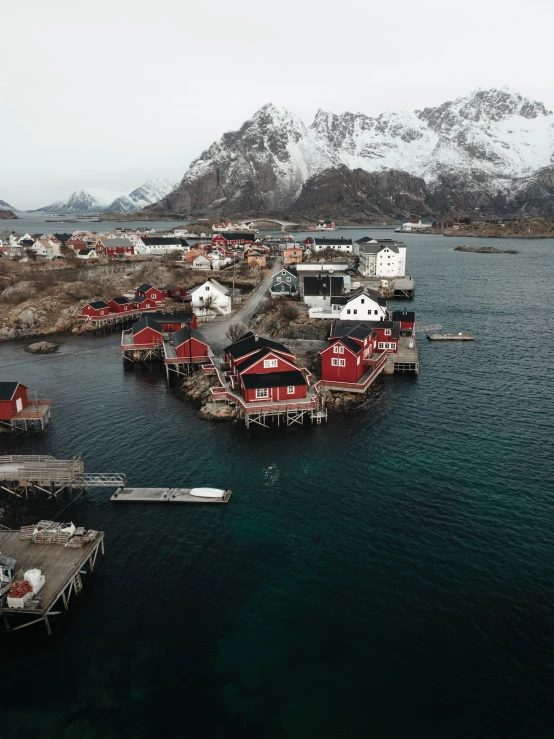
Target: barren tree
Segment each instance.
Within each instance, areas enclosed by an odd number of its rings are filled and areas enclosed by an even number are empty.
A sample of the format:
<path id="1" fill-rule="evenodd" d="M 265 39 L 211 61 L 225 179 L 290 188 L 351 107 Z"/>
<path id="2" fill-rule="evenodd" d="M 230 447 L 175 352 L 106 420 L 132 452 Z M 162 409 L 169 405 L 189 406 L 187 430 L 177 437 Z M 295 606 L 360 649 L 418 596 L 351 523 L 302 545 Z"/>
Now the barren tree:
<path id="1" fill-rule="evenodd" d="M 240 339 L 247 333 L 248 329 L 244 324 L 240 323 L 235 323 L 230 325 L 225 335 L 230 340 L 232 344 Z"/>

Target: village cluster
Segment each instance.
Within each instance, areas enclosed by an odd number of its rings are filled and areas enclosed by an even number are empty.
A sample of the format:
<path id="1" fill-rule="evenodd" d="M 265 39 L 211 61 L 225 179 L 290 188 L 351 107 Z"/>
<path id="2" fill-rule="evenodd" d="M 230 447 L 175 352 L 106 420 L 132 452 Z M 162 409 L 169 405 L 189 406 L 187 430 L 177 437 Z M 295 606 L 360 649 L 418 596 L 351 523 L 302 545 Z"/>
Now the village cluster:
<path id="1" fill-rule="evenodd" d="M 320 349 L 321 377 L 316 380 L 308 369 L 299 366 L 293 352 L 280 342 L 248 332 L 226 347 L 222 356 L 216 356 L 197 325 L 218 317 L 232 319 L 234 292 L 210 275 L 195 287 L 141 284 L 132 292 L 105 300 L 92 300 L 81 307 L 80 317 L 95 329 L 122 324 L 121 352 L 127 361 L 163 361 L 167 371 L 185 375 L 193 369 L 218 378 L 211 390 L 211 400 L 231 403 L 246 420 L 261 422 L 267 416 L 283 414 L 289 423 L 303 418 L 307 414 L 317 421 L 326 416 L 322 395 L 327 390 L 364 393 L 381 372 L 419 372 L 415 341 L 413 312 L 392 312 L 387 309 L 387 297 L 414 297 L 413 279 L 406 275 L 406 245 L 394 240 L 365 237 L 355 240 L 331 235 L 310 235 L 298 244 L 288 234 L 261 239 L 254 231 L 232 230 L 232 224 L 214 225 L 211 237 L 190 235 L 179 229 L 165 236 L 127 231 L 105 235 L 79 233 L 18 240 L 26 243 L 7 245 L 9 259 L 11 248 L 46 250 L 50 256 L 69 247 L 79 256 L 113 259 L 159 253 L 171 254 L 185 260 L 190 268 L 210 271 L 240 262 L 263 270 L 271 258 L 279 258 L 283 265 L 273 273 L 267 294 L 273 299 L 286 298 L 304 303 L 309 319 L 331 319 L 326 347 Z M 14 423 L 26 407 L 7 409 L 3 422 Z M 181 312 L 175 313 L 175 302 L 182 304 Z M 174 305 L 164 313 L 169 300 Z"/>

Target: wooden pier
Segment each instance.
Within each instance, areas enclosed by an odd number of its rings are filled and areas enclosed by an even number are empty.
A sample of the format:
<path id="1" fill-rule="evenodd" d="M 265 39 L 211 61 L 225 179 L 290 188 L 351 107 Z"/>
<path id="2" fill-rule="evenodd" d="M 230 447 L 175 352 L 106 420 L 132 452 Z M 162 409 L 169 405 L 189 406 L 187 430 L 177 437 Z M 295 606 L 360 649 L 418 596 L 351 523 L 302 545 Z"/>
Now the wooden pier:
<path id="1" fill-rule="evenodd" d="M 432 341 L 474 341 L 474 336 L 468 333 L 443 334 L 436 333 L 432 334 L 427 334 L 427 338 Z"/>
<path id="2" fill-rule="evenodd" d="M 48 634 L 51 635 L 50 617 L 61 614 L 68 609 L 71 596 L 78 596 L 83 588 L 82 575 L 94 570 L 99 552 L 104 556 L 104 532 L 95 532 L 94 540 L 83 543 L 83 547 L 70 547 L 57 544 L 38 544 L 29 539 L 22 540 L 20 531 L 0 531 L 0 550 L 2 554 L 16 560 L 15 579 L 22 580 L 26 571 L 38 568 L 45 577 L 45 583 L 41 590 L 30 600 L 25 608 L 17 609 L 7 607 L 7 593 L 0 598 L 0 610 L 5 628 L 9 631 L 15 631 L 39 623 L 44 623 Z"/>
<path id="3" fill-rule="evenodd" d="M 84 489 L 90 487 L 120 487 L 126 484 L 126 475 L 119 473 L 85 473 L 82 455 L 80 453 L 69 460 L 58 460 L 51 456 L 33 455 L 22 455 L 0 456 L 0 489 L 20 499 L 27 499 L 40 496 L 45 496 L 51 499 L 56 498 L 62 491 L 67 490 L 72 493 L 77 489 Z"/>
<path id="4" fill-rule="evenodd" d="M 114 502 L 138 502 L 143 503 L 147 502 L 158 503 L 181 503 L 204 504 L 219 504 L 228 503 L 231 496 L 231 490 L 225 490 L 223 497 L 219 498 L 209 498 L 190 495 L 191 488 L 130 488 L 120 487 L 110 499 Z"/>

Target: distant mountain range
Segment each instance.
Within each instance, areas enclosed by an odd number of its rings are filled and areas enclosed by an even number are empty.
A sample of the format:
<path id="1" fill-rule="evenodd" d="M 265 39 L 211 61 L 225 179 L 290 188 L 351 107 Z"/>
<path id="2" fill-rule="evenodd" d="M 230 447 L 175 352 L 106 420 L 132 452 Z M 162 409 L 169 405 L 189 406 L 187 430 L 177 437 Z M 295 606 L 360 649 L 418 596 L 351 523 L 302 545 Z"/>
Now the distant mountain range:
<path id="1" fill-rule="evenodd" d="M 1 199 L 0 200 L 0 209 L 5 210 L 13 211 L 15 210 L 14 207 L 9 204 Z"/>
<path id="2" fill-rule="evenodd" d="M 163 178 L 149 180 L 140 187 L 129 193 L 116 193 L 95 188 L 82 189 L 74 192 L 66 198 L 37 209 L 33 212 L 79 214 L 117 212 L 122 213 L 132 213 L 140 210 L 164 197 L 174 189 L 175 185 Z"/>
<path id="3" fill-rule="evenodd" d="M 411 112 L 385 113 L 373 118 L 360 113 L 335 114 L 319 110 L 310 127 L 283 107 L 267 104 L 237 130 L 225 134 L 192 162 L 179 185 L 144 211 L 144 217 L 172 214 L 246 215 L 278 212 L 312 216 L 363 218 L 402 218 L 412 213 L 428 217 L 450 215 L 477 217 L 511 215 L 554 216 L 554 115 L 541 104 L 506 88 L 479 91 L 439 106 Z"/>

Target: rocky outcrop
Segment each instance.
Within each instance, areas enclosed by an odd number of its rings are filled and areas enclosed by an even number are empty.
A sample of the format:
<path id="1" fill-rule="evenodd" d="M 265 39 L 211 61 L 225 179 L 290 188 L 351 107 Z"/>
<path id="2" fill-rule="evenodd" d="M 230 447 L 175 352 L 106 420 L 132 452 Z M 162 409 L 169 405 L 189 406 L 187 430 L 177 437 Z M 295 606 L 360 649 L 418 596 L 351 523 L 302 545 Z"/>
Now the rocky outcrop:
<path id="1" fill-rule="evenodd" d="M 515 250 L 504 250 L 493 247 L 463 245 L 465 246 L 459 246 L 454 249 L 456 251 L 476 253 L 495 254 L 518 254 L 519 252 Z"/>
<path id="2" fill-rule="evenodd" d="M 30 353 L 37 354 L 50 354 L 56 352 L 59 348 L 59 344 L 42 341 L 29 344 L 26 348 L 25 346 L 25 351 Z"/>
<path id="3" fill-rule="evenodd" d="M 13 210 L 4 209 L 0 209 L 0 219 L 18 219 L 18 217 L 13 211 Z"/>
<path id="4" fill-rule="evenodd" d="M 426 203 L 428 189 L 423 179 L 411 176 L 406 172 L 391 170 L 383 172 L 368 173 L 360 169 L 350 170 L 345 166 L 334 169 L 329 169 L 315 175 L 304 184 L 299 197 L 291 209 L 294 215 L 309 220 L 315 219 L 320 212 L 332 212 L 335 219 L 348 218 L 364 222 L 374 220 L 381 221 L 385 218 L 400 219 L 407 213 L 417 213 L 424 216 L 432 216 L 432 210 Z"/>

